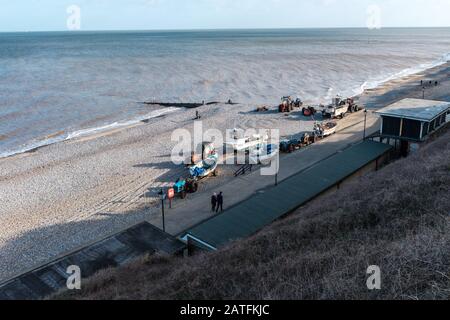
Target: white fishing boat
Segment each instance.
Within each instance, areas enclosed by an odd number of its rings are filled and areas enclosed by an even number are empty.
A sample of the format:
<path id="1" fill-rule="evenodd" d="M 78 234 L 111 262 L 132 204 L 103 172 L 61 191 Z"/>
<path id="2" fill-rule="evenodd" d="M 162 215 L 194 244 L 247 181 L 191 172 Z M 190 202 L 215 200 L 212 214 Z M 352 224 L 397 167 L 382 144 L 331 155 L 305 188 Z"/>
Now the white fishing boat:
<path id="1" fill-rule="evenodd" d="M 203 160 L 190 167 L 189 170 L 191 177 L 197 179 L 201 179 L 206 177 L 212 174 L 212 175 L 216 176 L 218 173 L 217 169 L 219 156 L 217 152 L 212 143 L 207 143 L 203 145 Z"/>
<path id="2" fill-rule="evenodd" d="M 333 121 L 328 121 L 330 122 L 316 122 L 314 126 L 314 134 L 319 137 L 326 137 L 332 135 L 336 133 L 337 125 L 337 123 Z"/>
<path id="3" fill-rule="evenodd" d="M 268 164 L 279 155 L 279 146 L 274 144 L 263 144 L 260 148 L 256 148 L 251 150 L 249 156 L 251 165 L 252 164 Z"/>
<path id="4" fill-rule="evenodd" d="M 234 129 L 232 136 L 233 137 L 229 137 L 225 143 L 227 149 L 231 149 L 235 152 L 249 151 L 262 146 L 262 145 L 267 143 L 268 139 L 268 135 L 264 135 L 256 134 L 249 136 L 244 136 L 242 130 Z"/>

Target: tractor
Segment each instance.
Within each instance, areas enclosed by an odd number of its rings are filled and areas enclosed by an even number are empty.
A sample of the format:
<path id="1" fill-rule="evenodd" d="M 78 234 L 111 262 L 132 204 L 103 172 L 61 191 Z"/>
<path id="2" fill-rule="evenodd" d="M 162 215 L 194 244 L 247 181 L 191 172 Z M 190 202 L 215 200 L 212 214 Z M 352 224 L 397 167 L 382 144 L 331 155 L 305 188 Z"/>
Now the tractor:
<path id="1" fill-rule="evenodd" d="M 304 133 L 301 139 L 302 147 L 305 147 L 310 145 L 316 142 L 317 140 L 317 136 L 313 133 L 312 135 L 308 133 Z"/>
<path id="2" fill-rule="evenodd" d="M 324 118 L 344 118 L 347 114 L 348 113 L 352 113 L 356 112 L 360 110 L 359 106 L 354 102 L 353 98 L 342 99 L 340 96 L 336 96 L 338 97 L 334 98 L 332 104 L 327 107 L 328 108 L 323 109 L 322 113 Z"/>
<path id="3" fill-rule="evenodd" d="M 288 113 L 292 111 L 293 109 L 293 102 L 291 97 L 290 96 L 289 96 L 282 97 L 281 102 L 281 103 L 279 106 L 279 112 L 284 113 Z"/>
<path id="4" fill-rule="evenodd" d="M 294 101 L 291 96 L 285 96 L 281 98 L 281 103 L 279 106 L 279 112 L 286 113 L 293 111 L 294 107 L 299 108 L 304 104 L 300 98 L 296 98 Z"/>
<path id="5" fill-rule="evenodd" d="M 308 106 L 309 107 L 304 107 L 302 110 L 302 114 L 307 117 L 312 116 L 314 116 L 317 112 L 317 111 L 314 107 Z"/>
<path id="6" fill-rule="evenodd" d="M 194 179 L 189 178 L 187 179 L 181 178 L 176 181 L 176 182 L 173 187 L 174 190 L 176 195 L 179 195 L 181 199 L 185 199 L 188 193 L 194 193 L 198 191 L 198 182 Z"/>

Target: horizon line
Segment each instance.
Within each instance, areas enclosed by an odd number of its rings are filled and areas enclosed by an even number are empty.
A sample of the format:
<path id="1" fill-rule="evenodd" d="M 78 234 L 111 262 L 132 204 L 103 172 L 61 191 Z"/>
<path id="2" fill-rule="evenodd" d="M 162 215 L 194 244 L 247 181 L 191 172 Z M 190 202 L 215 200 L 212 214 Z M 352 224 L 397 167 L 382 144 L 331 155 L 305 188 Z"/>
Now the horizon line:
<path id="1" fill-rule="evenodd" d="M 233 28 L 193 28 L 179 29 L 175 28 L 163 29 L 90 29 L 70 30 L 66 29 L 54 30 L 27 30 L 5 31 L 0 31 L 0 33 L 37 33 L 52 32 L 71 33 L 94 32 L 178 32 L 201 31 L 236 31 L 240 30 L 244 31 L 271 30 L 312 30 L 349 29 L 365 29 L 371 31 L 378 31 L 384 29 L 431 29 L 450 28 L 450 24 L 449 26 L 388 26 L 377 29 L 370 29 L 366 27 L 302 27 L 265 27 L 267 28 L 259 27 L 249 27 L 243 28 L 239 27 Z"/>

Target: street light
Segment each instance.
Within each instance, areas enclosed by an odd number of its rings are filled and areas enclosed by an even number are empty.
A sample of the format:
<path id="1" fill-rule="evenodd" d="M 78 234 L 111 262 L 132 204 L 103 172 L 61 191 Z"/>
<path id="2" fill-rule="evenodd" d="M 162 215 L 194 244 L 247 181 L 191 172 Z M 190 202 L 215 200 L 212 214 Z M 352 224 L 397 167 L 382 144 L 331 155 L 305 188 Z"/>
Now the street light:
<path id="1" fill-rule="evenodd" d="M 364 112 L 364 130 L 363 139 L 365 142 L 366 138 L 366 132 L 367 116 L 367 109 L 365 109 Z"/>
<path id="2" fill-rule="evenodd" d="M 279 155 L 278 154 L 276 158 L 275 159 L 275 160 L 271 160 L 271 167 L 274 161 L 275 161 L 275 167 L 276 165 L 275 171 L 276 169 L 275 174 L 275 186 L 278 186 L 278 177 L 280 166 L 279 159 Z"/>
<path id="3" fill-rule="evenodd" d="M 158 194 L 160 195 L 160 196 L 162 207 L 162 218 L 163 230 L 165 233 L 165 216 L 164 205 L 164 201 L 166 197 L 166 196 L 164 192 L 162 188 Z"/>

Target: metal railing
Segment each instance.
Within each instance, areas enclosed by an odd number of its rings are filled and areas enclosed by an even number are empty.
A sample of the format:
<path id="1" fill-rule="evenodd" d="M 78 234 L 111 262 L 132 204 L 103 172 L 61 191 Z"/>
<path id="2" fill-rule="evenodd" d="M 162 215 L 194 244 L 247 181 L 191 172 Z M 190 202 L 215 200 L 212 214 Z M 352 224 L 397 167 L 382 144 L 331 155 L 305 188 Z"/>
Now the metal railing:
<path id="1" fill-rule="evenodd" d="M 234 174 L 236 178 L 237 177 L 241 175 L 245 175 L 247 171 L 248 172 L 252 172 L 253 166 L 253 164 L 244 164 L 246 165 L 242 165 Z"/>

